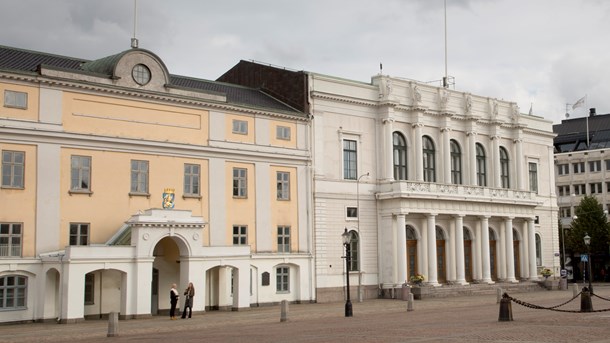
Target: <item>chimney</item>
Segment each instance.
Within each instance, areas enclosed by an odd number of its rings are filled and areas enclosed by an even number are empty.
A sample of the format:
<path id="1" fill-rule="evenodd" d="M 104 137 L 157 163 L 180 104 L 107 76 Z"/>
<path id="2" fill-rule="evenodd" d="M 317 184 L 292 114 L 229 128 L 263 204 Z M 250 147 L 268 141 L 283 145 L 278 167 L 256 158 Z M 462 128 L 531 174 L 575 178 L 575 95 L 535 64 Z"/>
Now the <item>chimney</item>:
<path id="1" fill-rule="evenodd" d="M 590 108 L 589 112 L 589 116 L 591 117 L 596 115 L 596 108 Z"/>

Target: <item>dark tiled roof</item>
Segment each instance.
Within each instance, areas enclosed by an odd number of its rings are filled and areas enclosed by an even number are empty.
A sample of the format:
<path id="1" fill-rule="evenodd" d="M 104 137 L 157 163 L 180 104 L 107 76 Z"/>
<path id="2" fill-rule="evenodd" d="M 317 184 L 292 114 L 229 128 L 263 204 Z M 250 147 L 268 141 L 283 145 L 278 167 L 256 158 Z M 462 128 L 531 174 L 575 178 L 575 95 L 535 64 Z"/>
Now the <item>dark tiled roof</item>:
<path id="1" fill-rule="evenodd" d="M 553 125 L 553 132 L 557 134 L 554 140 L 555 152 L 562 152 L 580 151 L 610 147 L 610 114 L 604 114 L 572 119 L 562 120 L 561 124 L 557 124 Z M 589 146 L 587 146 L 587 130 L 589 133 Z"/>
<path id="2" fill-rule="evenodd" d="M 14 48 L 0 45 L 0 70 L 13 70 L 25 72 L 36 72 L 40 65 L 45 65 L 73 70 L 77 72 L 94 72 L 111 76 L 114 64 L 127 51 L 92 61 Z M 220 93 L 226 95 L 229 104 L 283 112 L 298 116 L 305 116 L 305 114 L 289 106 L 257 89 L 217 82 L 174 75 L 170 75 L 170 83 L 174 86 L 210 92 Z"/>

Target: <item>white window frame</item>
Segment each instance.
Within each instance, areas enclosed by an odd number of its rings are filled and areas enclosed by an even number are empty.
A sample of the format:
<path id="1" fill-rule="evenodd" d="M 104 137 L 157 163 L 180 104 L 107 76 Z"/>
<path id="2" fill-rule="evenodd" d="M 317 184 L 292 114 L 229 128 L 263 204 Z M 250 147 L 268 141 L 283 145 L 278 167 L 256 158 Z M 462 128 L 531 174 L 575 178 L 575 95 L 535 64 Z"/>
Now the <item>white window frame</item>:
<path id="1" fill-rule="evenodd" d="M 277 249 L 278 253 L 291 253 L 291 227 L 286 225 L 281 225 L 277 227 Z"/>
<path id="2" fill-rule="evenodd" d="M 278 266 L 276 269 L 276 292 L 279 293 L 289 293 L 290 291 L 290 268 L 287 266 Z"/>
<path id="3" fill-rule="evenodd" d="M 28 280 L 27 276 L 11 274 L 12 275 L 4 275 L 0 276 L 0 312 L 13 310 L 26 309 L 27 307 Z M 12 300 L 12 304 L 8 303 Z"/>
<path id="4" fill-rule="evenodd" d="M 235 134 L 240 134 L 247 135 L 248 133 L 248 121 L 236 119 L 233 119 L 232 124 L 232 132 Z"/>
<path id="5" fill-rule="evenodd" d="M 6 188 L 13 188 L 22 189 L 24 188 L 25 168 L 25 152 L 21 151 L 3 150 L 2 153 L 1 187 Z"/>
<path id="6" fill-rule="evenodd" d="M 68 244 L 71 246 L 85 246 L 90 244 L 90 231 L 91 231 L 89 223 L 80 223 L 74 222 L 69 224 L 69 239 Z M 84 232 L 83 228 L 86 228 L 86 232 Z M 82 242 L 84 238 L 85 242 Z"/>
<path id="7" fill-rule="evenodd" d="M 358 207 L 354 206 L 346 206 L 346 220 L 358 220 Z"/>
<path id="8" fill-rule="evenodd" d="M 233 231 L 232 235 L 233 241 L 233 245 L 248 245 L 248 226 L 246 225 L 233 225 Z"/>
<path id="9" fill-rule="evenodd" d="M 92 160 L 91 156 L 71 155 L 71 181 L 70 190 L 74 192 L 91 192 L 91 178 Z M 86 160 L 87 164 L 84 163 Z"/>
<path id="10" fill-rule="evenodd" d="M 9 90 L 4 90 L 4 107 L 11 108 L 23 109 L 27 109 L 28 97 L 28 93 L 24 92 Z"/>
<path id="11" fill-rule="evenodd" d="M 248 193 L 247 190 L 247 181 L 248 183 L 247 176 L 248 172 L 247 168 L 235 167 L 233 169 L 233 198 L 247 198 Z"/>
<path id="12" fill-rule="evenodd" d="M 184 195 L 191 196 L 199 196 L 201 191 L 201 166 L 198 164 L 192 164 L 184 163 Z"/>
<path id="13" fill-rule="evenodd" d="M 291 128 L 286 126 L 277 126 L 276 129 L 276 138 L 282 140 L 291 140 Z"/>
<path id="14" fill-rule="evenodd" d="M 149 165 L 149 161 L 143 160 L 130 160 L 130 194 L 149 194 L 149 173 L 150 169 Z"/>
<path id="15" fill-rule="evenodd" d="M 0 257 L 21 257 L 22 253 L 23 235 L 23 223 L 16 223 L 2 222 L 0 225 Z M 4 243 L 1 241 L 5 241 Z"/>
<path id="16" fill-rule="evenodd" d="M 277 200 L 290 200 L 290 172 L 283 171 L 279 171 L 276 173 L 277 197 L 276 195 Z"/>

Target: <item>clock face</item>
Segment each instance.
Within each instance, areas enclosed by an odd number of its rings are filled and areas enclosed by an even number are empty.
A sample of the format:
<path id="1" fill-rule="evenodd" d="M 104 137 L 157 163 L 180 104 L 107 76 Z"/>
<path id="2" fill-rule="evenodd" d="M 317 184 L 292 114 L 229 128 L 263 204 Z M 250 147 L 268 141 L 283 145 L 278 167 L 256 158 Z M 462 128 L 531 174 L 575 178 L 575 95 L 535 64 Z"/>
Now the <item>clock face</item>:
<path id="1" fill-rule="evenodd" d="M 151 77 L 151 73 L 148 67 L 142 64 L 137 64 L 132 70 L 132 76 L 134 80 L 134 81 L 140 85 L 145 85 L 150 81 Z"/>

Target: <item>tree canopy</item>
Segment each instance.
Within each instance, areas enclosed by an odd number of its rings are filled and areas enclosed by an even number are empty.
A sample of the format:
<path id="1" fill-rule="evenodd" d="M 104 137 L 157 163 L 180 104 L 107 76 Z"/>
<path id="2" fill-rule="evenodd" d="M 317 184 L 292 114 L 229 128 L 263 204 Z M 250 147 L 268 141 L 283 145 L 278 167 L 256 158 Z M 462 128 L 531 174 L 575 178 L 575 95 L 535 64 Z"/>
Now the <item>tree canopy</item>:
<path id="1" fill-rule="evenodd" d="M 576 253 L 585 253 L 588 251 L 583 238 L 588 234 L 591 238 L 591 254 L 605 254 L 608 250 L 608 244 L 610 240 L 610 226 L 608 222 L 606 214 L 595 197 L 591 196 L 584 196 L 579 205 L 575 209 L 575 218 L 571 223 L 571 229 L 566 231 L 565 241 L 566 249 Z"/>

